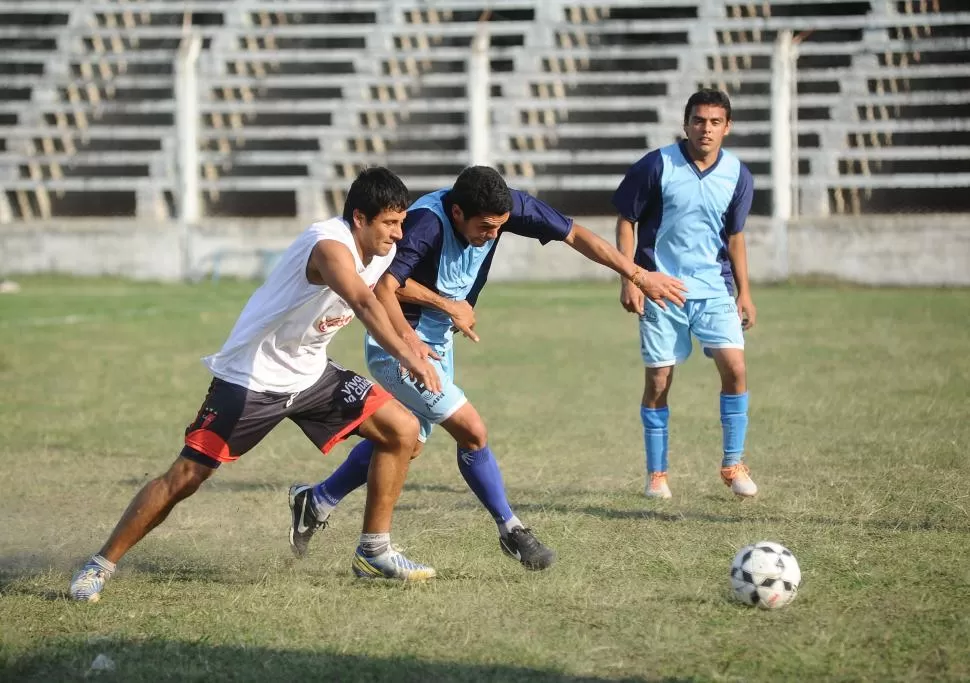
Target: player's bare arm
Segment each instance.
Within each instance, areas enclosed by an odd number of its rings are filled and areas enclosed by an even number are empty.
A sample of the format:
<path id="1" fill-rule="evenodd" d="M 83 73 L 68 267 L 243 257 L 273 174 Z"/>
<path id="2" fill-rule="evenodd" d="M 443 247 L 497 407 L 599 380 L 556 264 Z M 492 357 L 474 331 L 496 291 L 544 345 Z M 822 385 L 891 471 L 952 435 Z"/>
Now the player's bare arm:
<path id="1" fill-rule="evenodd" d="M 333 240 L 323 240 L 316 244 L 311 254 L 307 269 L 308 279 L 316 284 L 323 284 L 329 287 L 351 307 L 360 321 L 378 342 L 390 353 L 401 362 L 402 367 L 434 393 L 439 393 L 441 389 L 437 373 L 426 359 L 415 354 L 397 333 L 384 307 L 358 274 L 353 257 L 347 247 Z"/>
<path id="2" fill-rule="evenodd" d="M 398 300 L 436 309 L 451 317 L 454 327 L 466 337 L 477 343 L 480 339 L 474 330 L 476 323 L 476 316 L 473 308 L 466 300 L 454 300 L 443 297 L 416 281 L 410 278 L 397 291 Z"/>
<path id="3" fill-rule="evenodd" d="M 631 258 L 623 254 L 607 242 L 588 229 L 575 222 L 564 242 L 590 260 L 610 268 L 629 281 L 647 297 L 665 309 L 667 300 L 681 307 L 685 301 L 686 286 L 678 279 L 662 273 L 650 273 L 636 266 Z"/>
<path id="4" fill-rule="evenodd" d="M 393 275 L 385 274 L 378 282 L 374 289 L 374 294 L 384 307 L 389 319 L 401 338 L 409 342 L 413 339 L 419 341 L 416 333 L 407 321 L 400 306 L 397 293 L 400 288 L 400 283 Z"/>
<path id="5" fill-rule="evenodd" d="M 756 321 L 756 308 L 751 297 L 748 272 L 745 238 L 743 231 L 729 236 L 728 241 L 728 254 L 731 264 L 737 288 L 737 300 L 738 312 L 742 322 L 743 329 L 747 330 L 753 327 Z"/>
<path id="6" fill-rule="evenodd" d="M 403 313 L 397 293 L 401 287 L 397 278 L 390 274 L 385 274 L 378 283 L 374 290 L 375 295 L 384 307 L 389 319 L 401 338 L 417 356 L 424 358 L 430 357 L 440 361 L 440 356 L 427 344 L 422 340 L 408 323 Z"/>
<path id="7" fill-rule="evenodd" d="M 634 256 L 635 246 L 635 223 L 622 216 L 618 216 L 616 227 L 616 240 L 617 248 L 621 254 L 632 261 Z M 620 298 L 621 304 L 626 311 L 639 315 L 643 315 L 644 293 L 627 278 L 621 276 L 621 287 Z"/>

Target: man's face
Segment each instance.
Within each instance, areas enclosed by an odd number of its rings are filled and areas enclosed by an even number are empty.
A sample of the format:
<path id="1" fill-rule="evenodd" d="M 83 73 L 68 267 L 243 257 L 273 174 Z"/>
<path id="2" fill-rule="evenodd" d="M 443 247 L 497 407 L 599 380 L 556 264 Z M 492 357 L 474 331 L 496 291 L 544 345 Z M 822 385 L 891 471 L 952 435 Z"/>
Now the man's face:
<path id="1" fill-rule="evenodd" d="M 402 238 L 403 234 L 402 226 L 406 215 L 405 211 L 384 209 L 368 222 L 362 212 L 355 210 L 353 219 L 360 229 L 362 247 L 373 256 L 387 256 L 394 244 Z"/>
<path id="2" fill-rule="evenodd" d="M 452 208 L 452 221 L 457 231 L 473 246 L 480 247 L 497 238 L 500 229 L 509 219 L 511 213 L 497 214 L 482 214 L 466 220 L 460 207 L 456 203 Z"/>
<path id="3" fill-rule="evenodd" d="M 714 153 L 715 154 L 720 150 L 724 137 L 729 133 L 731 125 L 724 107 L 705 104 L 694 106 L 690 116 L 684 127 L 684 131 L 690 147 L 695 151 L 705 155 Z"/>

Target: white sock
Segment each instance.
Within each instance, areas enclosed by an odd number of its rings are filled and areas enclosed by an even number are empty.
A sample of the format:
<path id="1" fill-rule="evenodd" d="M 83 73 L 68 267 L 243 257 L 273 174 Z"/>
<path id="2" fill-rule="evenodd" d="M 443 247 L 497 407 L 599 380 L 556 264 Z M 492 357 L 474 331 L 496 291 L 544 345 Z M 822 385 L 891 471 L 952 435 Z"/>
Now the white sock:
<path id="1" fill-rule="evenodd" d="M 362 533 L 360 536 L 360 546 L 365 556 L 370 557 L 375 557 L 387 551 L 390 546 L 390 533 Z"/>
<path id="2" fill-rule="evenodd" d="M 314 511 L 316 519 L 321 522 L 326 520 L 330 515 L 336 506 L 330 504 L 325 502 L 314 502 Z"/>
<path id="3" fill-rule="evenodd" d="M 92 557 L 90 561 L 96 564 L 104 570 L 109 575 L 113 574 L 116 570 L 116 564 L 108 560 L 99 554 L 97 554 Z"/>
<path id="4" fill-rule="evenodd" d="M 512 529 L 525 527 L 524 526 L 521 521 L 514 514 L 510 519 L 502 523 L 498 523 L 498 528 L 500 536 L 504 538 L 509 534 Z"/>

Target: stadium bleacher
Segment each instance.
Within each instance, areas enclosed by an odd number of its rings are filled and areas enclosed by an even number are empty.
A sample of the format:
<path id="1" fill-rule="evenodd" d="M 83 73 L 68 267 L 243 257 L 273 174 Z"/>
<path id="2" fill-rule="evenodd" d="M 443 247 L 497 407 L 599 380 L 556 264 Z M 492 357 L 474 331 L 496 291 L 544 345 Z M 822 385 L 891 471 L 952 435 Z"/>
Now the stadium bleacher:
<path id="1" fill-rule="evenodd" d="M 797 163 L 801 213 L 871 213 L 903 210 L 970 211 L 970 51 L 970 6 L 959 0 L 795 0 L 749 3 L 720 0 L 330 0 L 324 3 L 306 0 L 0 0 L 0 222 L 76 216 L 138 216 L 161 221 L 175 216 L 178 204 L 174 80 L 176 52 L 189 30 L 203 36 L 199 68 L 201 128 L 200 172 L 205 214 L 212 216 L 311 216 L 340 203 L 343 191 L 361 166 L 385 163 L 401 173 L 416 193 L 447 184 L 467 162 L 467 58 L 480 21 L 488 21 L 491 69 L 492 161 L 514 185 L 532 190 L 571 213 L 609 213 L 609 197 L 621 174 L 644 150 L 676 139 L 686 98 L 700 85 L 723 88 L 734 98 L 736 123 L 730 146 L 750 165 L 759 189 L 755 212 L 770 212 L 770 59 L 779 30 L 793 30 L 797 41 Z"/>

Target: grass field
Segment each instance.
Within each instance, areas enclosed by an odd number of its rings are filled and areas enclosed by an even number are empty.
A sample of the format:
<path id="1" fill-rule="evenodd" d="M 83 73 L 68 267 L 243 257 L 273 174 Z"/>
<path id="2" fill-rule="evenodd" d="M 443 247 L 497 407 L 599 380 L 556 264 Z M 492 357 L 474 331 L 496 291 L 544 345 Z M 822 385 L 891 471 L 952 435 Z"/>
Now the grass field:
<path id="1" fill-rule="evenodd" d="M 490 285 L 478 309 L 482 344 L 458 343 L 458 380 L 487 421 L 515 509 L 561 557 L 546 573 L 528 573 L 499 553 L 494 526 L 457 474 L 453 444 L 439 431 L 413 466 L 395 518 L 395 538 L 414 558 L 435 564 L 440 578 L 424 586 L 376 585 L 353 580 L 349 567 L 364 499 L 359 491 L 345 501 L 304 562 L 292 560 L 286 542 L 286 489 L 292 482 L 322 478 L 344 458 L 346 445 L 324 460 L 292 424 L 285 424 L 254 451 L 223 469 L 126 558 L 97 605 L 71 603 L 65 596 L 71 571 L 102 543 L 137 487 L 166 468 L 181 447 L 182 430 L 200 404 L 209 378 L 197 359 L 220 346 L 254 284 L 231 282 L 185 286 L 27 277 L 21 293 L 0 299 L 0 680 L 211 681 L 623 681 L 967 680 L 970 669 L 970 291 L 853 289 L 833 286 L 758 288 L 759 325 L 749 336 L 749 382 L 752 398 L 748 461 L 763 493 L 754 501 L 737 502 L 720 482 L 716 372 L 698 352 L 678 371 L 671 402 L 671 502 L 645 500 L 639 398 L 643 380 L 633 318 L 621 312 L 613 285 Z M 765 538 L 791 547 L 803 568 L 802 590 L 792 606 L 774 613 L 746 609 L 727 600 L 728 565 L 738 547 Z M 361 371 L 361 327 L 356 323 L 337 337 L 333 356 Z M 99 653 L 114 661 L 114 671 L 88 671 Z"/>

